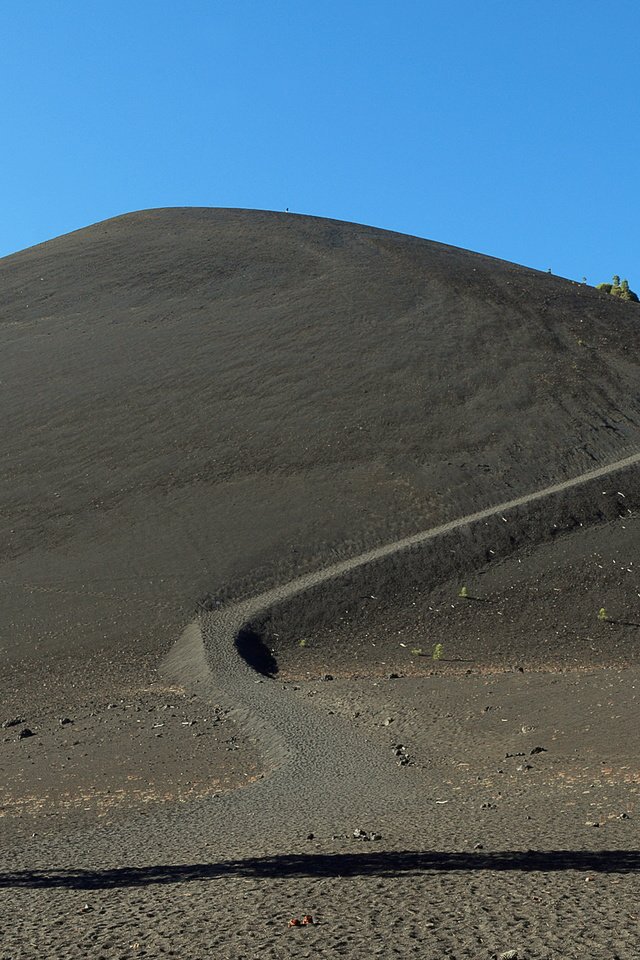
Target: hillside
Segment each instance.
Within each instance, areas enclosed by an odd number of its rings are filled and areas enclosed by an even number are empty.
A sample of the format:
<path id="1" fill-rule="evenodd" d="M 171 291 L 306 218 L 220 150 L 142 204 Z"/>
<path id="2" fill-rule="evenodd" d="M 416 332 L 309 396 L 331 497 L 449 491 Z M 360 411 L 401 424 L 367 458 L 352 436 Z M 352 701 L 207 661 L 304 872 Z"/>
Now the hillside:
<path id="1" fill-rule="evenodd" d="M 454 248 L 360 226 L 275 213 L 187 209 L 140 212 L 102 223 L 0 261 L 0 387 L 2 394 L 0 497 L 0 821 L 3 957 L 326 957 L 449 956 L 636 956 L 640 779 L 633 732 L 639 725 L 640 438 L 637 383 L 640 307 L 578 284 Z"/>
<path id="2" fill-rule="evenodd" d="M 278 213 L 190 208 L 145 211 L 118 217 L 8 257 L 0 262 L 0 382 L 2 389 L 0 508 L 0 635 L 6 662 L 56 653 L 152 652 L 165 650 L 203 596 L 240 597 L 388 541 L 561 481 L 640 449 L 638 386 L 639 308 L 565 280 L 441 244 L 346 223 Z"/>

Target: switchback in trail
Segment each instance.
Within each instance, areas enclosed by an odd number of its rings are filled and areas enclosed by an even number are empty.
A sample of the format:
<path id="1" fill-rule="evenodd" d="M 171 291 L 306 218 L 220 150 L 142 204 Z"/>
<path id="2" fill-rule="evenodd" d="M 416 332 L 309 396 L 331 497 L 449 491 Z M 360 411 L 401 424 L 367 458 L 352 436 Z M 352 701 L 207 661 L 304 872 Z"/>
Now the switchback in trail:
<path id="1" fill-rule="evenodd" d="M 623 459 L 545 488 L 384 545 L 271 589 L 240 603 L 203 615 L 201 622 L 192 624 L 172 649 L 164 664 L 165 673 L 202 696 L 224 701 L 244 728 L 260 739 L 265 754 L 277 771 L 268 788 L 270 802 L 278 804 L 284 798 L 295 807 L 313 802 L 330 812 L 332 803 L 357 804 L 364 783 L 374 776 L 383 797 L 386 778 L 396 776 L 390 763 L 382 761 L 375 750 L 342 722 L 322 715 L 282 689 L 281 684 L 270 681 L 262 682 L 254 670 L 238 653 L 237 638 L 252 620 L 273 605 L 284 603 L 302 593 L 366 565 L 420 546 L 461 527 L 503 516 L 516 509 L 548 499 L 582 485 L 633 469 L 640 461 L 640 452 Z"/>

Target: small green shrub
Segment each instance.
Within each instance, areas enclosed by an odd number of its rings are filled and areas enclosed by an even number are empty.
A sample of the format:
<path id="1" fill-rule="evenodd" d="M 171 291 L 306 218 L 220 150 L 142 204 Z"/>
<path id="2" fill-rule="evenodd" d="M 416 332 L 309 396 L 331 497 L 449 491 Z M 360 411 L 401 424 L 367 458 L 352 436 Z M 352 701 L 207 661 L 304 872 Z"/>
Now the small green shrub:
<path id="1" fill-rule="evenodd" d="M 441 659 L 443 654 L 443 643 L 435 643 L 432 654 L 432 660 L 437 661 Z"/>
<path id="2" fill-rule="evenodd" d="M 601 620 L 608 620 L 608 616 L 605 608 L 603 607 L 599 609 L 598 615 L 598 619 Z"/>
<path id="3" fill-rule="evenodd" d="M 620 299 L 633 302 L 638 302 L 638 297 L 634 292 L 630 290 L 628 281 L 624 278 L 618 288 L 612 288 L 611 293 Z"/>
<path id="4" fill-rule="evenodd" d="M 596 287 L 599 291 L 604 292 L 623 300 L 633 302 L 640 302 L 636 293 L 630 289 L 628 280 L 624 279 L 620 281 L 620 276 L 616 275 L 612 279 L 612 283 L 599 283 Z"/>

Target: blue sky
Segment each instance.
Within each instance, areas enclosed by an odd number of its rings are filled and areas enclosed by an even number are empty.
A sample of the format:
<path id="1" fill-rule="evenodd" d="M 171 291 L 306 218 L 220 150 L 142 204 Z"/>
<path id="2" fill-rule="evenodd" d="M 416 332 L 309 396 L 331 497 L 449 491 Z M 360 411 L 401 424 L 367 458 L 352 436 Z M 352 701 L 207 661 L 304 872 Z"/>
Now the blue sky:
<path id="1" fill-rule="evenodd" d="M 192 205 L 277 209 L 362 222 L 468 248 L 595 284 L 616 272 L 640 287 L 639 214 L 640 3 L 592 0 L 395 0 L 21 0 L 4 0 L 1 6 L 0 121 L 3 132 L 0 234 L 0 256 L 128 210 L 150 207 Z"/>

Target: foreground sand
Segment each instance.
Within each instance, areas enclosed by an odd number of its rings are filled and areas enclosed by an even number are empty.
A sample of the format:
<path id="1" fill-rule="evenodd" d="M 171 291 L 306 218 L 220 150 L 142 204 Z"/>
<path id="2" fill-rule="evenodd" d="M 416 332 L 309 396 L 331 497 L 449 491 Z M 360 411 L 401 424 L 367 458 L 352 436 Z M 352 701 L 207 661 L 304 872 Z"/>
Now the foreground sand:
<path id="1" fill-rule="evenodd" d="M 193 675 L 204 695 L 173 687 L 173 708 L 181 729 L 148 741 L 139 767 L 161 783 L 163 768 L 174 785 L 172 797 L 145 796 L 123 789 L 114 804 L 82 808 L 51 796 L 51 784 L 41 786 L 47 804 L 4 805 L 0 912 L 1 958 L 172 956 L 183 958 L 332 957 L 490 957 L 513 948 L 525 958 L 637 957 L 639 874 L 637 815 L 640 775 L 635 738 L 640 722 L 640 670 L 633 665 L 566 672 L 528 672 L 335 681 L 266 680 L 253 686 L 268 700 L 274 723 L 294 732 L 297 739 L 270 753 L 271 770 L 261 780 L 249 714 L 238 728 L 211 695 L 217 680 Z M 183 791 L 175 760 L 182 750 L 188 772 L 187 743 L 179 740 L 191 719 L 222 717 L 207 743 L 209 794 Z M 29 749 L 42 766 L 55 760 L 56 747 L 39 716 L 36 736 L 18 742 L 15 727 L 6 728 L 2 752 L 3 785 L 19 792 L 20 752 Z M 124 704 L 143 706 L 156 724 L 155 697 L 167 699 L 167 677 L 145 664 L 151 692 L 125 691 Z M 132 764 L 118 764 L 116 736 L 112 753 L 103 746 L 103 767 L 115 792 Z M 86 752 L 97 750 L 101 724 L 85 724 Z M 318 921 L 312 928 L 288 929 L 288 919 L 309 913 Z M 77 687 L 74 727 L 87 701 L 87 688 Z M 377 840 L 355 839 L 356 828 L 381 837 Z M 297 721 L 307 716 L 306 737 L 296 733 Z M 92 713 L 102 716 L 94 691 Z M 205 756 L 196 757 L 202 779 Z M 225 751 L 232 737 L 238 749 Z M 74 785 L 81 791 L 79 767 Z"/>

